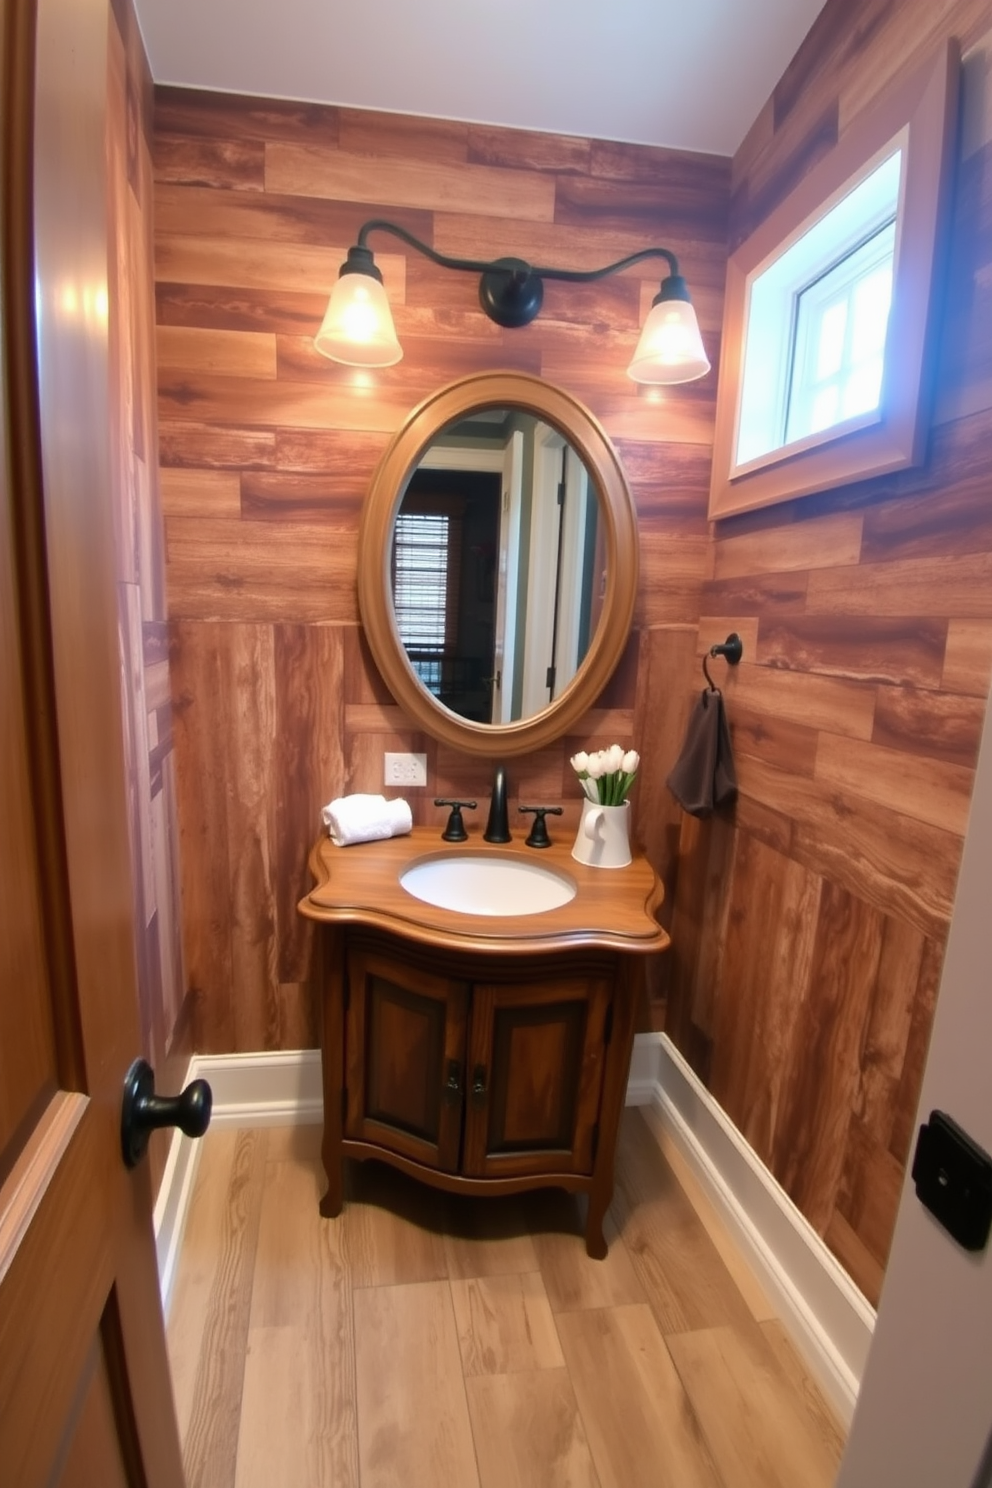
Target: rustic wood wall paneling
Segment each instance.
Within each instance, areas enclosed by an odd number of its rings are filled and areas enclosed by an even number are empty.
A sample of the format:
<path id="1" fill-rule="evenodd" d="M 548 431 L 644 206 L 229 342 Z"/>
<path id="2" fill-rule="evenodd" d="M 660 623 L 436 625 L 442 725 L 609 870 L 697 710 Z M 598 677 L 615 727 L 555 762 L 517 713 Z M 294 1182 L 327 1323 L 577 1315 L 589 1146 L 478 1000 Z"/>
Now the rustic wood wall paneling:
<path id="1" fill-rule="evenodd" d="M 992 446 L 992 356 L 977 326 L 992 323 L 992 129 L 984 99 L 992 45 L 987 6 L 961 0 L 937 10 L 918 0 L 894 7 L 885 0 L 830 0 L 734 160 L 730 243 L 742 241 L 883 83 L 950 34 L 965 46 L 964 118 L 937 378 L 938 396 L 927 461 L 921 468 L 721 522 L 714 530 L 711 570 L 702 596 L 701 645 L 733 628 L 748 631 L 745 660 L 724 686 L 742 790 L 737 811 L 723 823 L 682 824 L 668 1029 L 730 1115 L 872 1300 L 878 1297 L 905 1167 L 954 892 L 992 663 L 992 530 L 987 492 Z"/>
<path id="2" fill-rule="evenodd" d="M 153 259 L 152 82 L 131 0 L 121 0 L 111 8 L 108 30 L 107 109 L 107 178 L 109 234 L 108 299 L 110 449 L 115 511 L 115 535 L 129 811 L 137 932 L 137 954 L 143 1054 L 157 1069 L 159 1090 L 175 1090 L 190 1049 L 188 1016 L 183 1016 L 186 977 L 183 959 L 178 827 L 169 678 L 162 519 L 159 496 Z M 156 1136 L 150 1151 L 156 1183 L 164 1166 L 168 1139 Z"/>
<path id="3" fill-rule="evenodd" d="M 211 1049 L 233 1021 L 231 943 L 232 931 L 232 894 L 228 870 L 226 784 L 228 737 L 226 712 L 232 702 L 222 674 L 221 649 L 227 631 L 217 624 L 201 625 L 192 631 L 186 622 L 173 622 L 171 657 L 184 911 L 183 922 L 187 974 L 194 1009 L 193 1036 L 196 1049 Z"/>
<path id="4" fill-rule="evenodd" d="M 356 543 L 362 500 L 386 441 L 423 396 L 464 373 L 506 366 L 548 377 L 584 400 L 618 443 L 637 503 L 643 568 L 635 631 L 616 675 L 587 718 L 559 746 L 510 763 L 511 802 L 565 802 L 555 833 L 575 833 L 581 801 L 567 758 L 579 748 L 633 741 L 646 759 L 635 802 L 635 824 L 673 892 L 678 812 L 663 783 L 685 725 L 707 551 L 706 515 L 715 379 L 664 394 L 637 388 L 623 376 L 640 321 L 660 281 L 660 263 L 587 287 L 548 284 L 544 310 L 532 327 L 504 332 L 480 313 L 475 276 L 445 272 L 386 237 L 375 242 L 406 356 L 396 368 L 361 377 L 318 356 L 311 343 L 340 264 L 365 219 L 384 214 L 445 252 L 595 267 L 655 242 L 680 253 L 715 365 L 722 311 L 730 162 L 713 157 L 424 119 L 160 89 L 155 93 L 156 298 L 161 469 L 182 843 L 186 950 L 197 1048 L 220 1051 L 291 1047 L 316 1041 L 314 1006 L 308 991 L 311 936 L 295 912 L 322 803 L 345 790 L 381 790 L 384 750 L 414 750 L 428 755 L 428 788 L 410 794 L 416 821 L 441 821 L 434 794 L 486 796 L 495 762 L 462 758 L 419 733 L 387 694 L 364 645 L 356 604 Z M 643 1022 L 663 1020 L 664 983 L 656 972 Z"/>

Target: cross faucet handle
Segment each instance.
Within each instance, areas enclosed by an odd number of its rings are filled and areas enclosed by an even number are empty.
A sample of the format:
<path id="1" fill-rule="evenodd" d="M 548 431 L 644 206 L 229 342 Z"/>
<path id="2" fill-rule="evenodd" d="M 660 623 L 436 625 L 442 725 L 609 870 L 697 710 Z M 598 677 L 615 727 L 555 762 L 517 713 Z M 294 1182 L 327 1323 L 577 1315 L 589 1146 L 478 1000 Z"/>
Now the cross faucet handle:
<path id="1" fill-rule="evenodd" d="M 477 809 L 477 800 L 459 800 L 444 798 L 435 798 L 434 802 L 435 806 L 443 806 L 450 807 L 450 815 L 445 830 L 441 835 L 443 840 L 451 842 L 458 842 L 467 841 L 468 835 L 462 816 L 462 809 Z"/>
<path id="2" fill-rule="evenodd" d="M 560 806 L 533 806 L 519 805 L 518 810 L 522 813 L 530 813 L 534 814 L 535 819 L 529 835 L 525 841 L 525 845 L 536 848 L 550 847 L 552 843 L 548 833 L 545 818 L 547 814 L 562 815 L 564 809 Z"/>

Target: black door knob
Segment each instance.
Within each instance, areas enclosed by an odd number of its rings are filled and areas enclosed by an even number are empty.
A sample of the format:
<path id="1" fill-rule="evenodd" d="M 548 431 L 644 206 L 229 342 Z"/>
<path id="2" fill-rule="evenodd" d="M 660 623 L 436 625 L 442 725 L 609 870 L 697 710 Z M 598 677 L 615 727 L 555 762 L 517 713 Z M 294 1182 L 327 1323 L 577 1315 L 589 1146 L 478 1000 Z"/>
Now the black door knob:
<path id="1" fill-rule="evenodd" d="M 139 1059 L 132 1064 L 125 1078 L 122 1108 L 121 1135 L 123 1159 L 129 1169 L 135 1167 L 146 1151 L 151 1130 L 177 1125 L 187 1136 L 199 1138 L 207 1131 L 211 1115 L 212 1093 L 209 1084 L 203 1079 L 193 1080 L 177 1097 L 159 1097 L 154 1094 L 154 1072 L 145 1060 Z"/>

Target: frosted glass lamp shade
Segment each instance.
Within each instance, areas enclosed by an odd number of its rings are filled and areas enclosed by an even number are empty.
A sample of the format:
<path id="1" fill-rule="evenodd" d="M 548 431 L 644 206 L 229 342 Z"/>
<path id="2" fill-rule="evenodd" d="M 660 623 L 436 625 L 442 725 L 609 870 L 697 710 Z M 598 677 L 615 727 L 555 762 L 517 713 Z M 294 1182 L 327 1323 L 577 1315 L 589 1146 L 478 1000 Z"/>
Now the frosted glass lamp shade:
<path id="1" fill-rule="evenodd" d="M 319 352 L 331 359 L 349 365 L 363 367 L 386 367 L 398 362 L 403 354 L 397 338 L 385 289 L 378 279 L 367 273 L 346 272 L 338 279 L 332 291 L 323 321 L 314 343 Z"/>
<path id="2" fill-rule="evenodd" d="M 703 345 L 694 309 L 688 298 L 663 297 L 664 291 L 654 302 L 643 327 L 639 341 L 626 374 L 635 381 L 648 384 L 676 384 L 693 380 L 706 374 L 711 368 Z"/>

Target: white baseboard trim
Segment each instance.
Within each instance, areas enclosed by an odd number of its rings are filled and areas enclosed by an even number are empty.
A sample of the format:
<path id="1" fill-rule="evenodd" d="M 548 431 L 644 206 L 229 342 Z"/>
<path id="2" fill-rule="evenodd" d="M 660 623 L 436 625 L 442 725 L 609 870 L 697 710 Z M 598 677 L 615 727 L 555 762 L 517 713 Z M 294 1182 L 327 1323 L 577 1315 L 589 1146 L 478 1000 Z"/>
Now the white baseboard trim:
<path id="1" fill-rule="evenodd" d="M 647 1106 L 654 1102 L 658 1085 L 659 1066 L 658 1041 L 661 1036 L 657 1034 L 641 1034 L 635 1036 L 629 1071 L 625 1105 L 630 1106 Z"/>
<path id="2" fill-rule="evenodd" d="M 287 1052 L 221 1056 L 193 1055 L 181 1084 L 185 1087 L 192 1079 L 203 1078 L 209 1082 L 213 1096 L 211 1126 L 217 1128 L 321 1123 L 323 1116 L 320 1050 L 301 1050 Z M 154 1224 L 160 1288 L 164 1310 L 167 1316 L 200 1150 L 198 1142 L 174 1130 L 154 1212 Z"/>
<path id="3" fill-rule="evenodd" d="M 167 1318 L 199 1155 L 199 1145 L 176 1128 L 173 1132 L 153 1216 L 160 1291 L 164 1311 Z"/>
<path id="4" fill-rule="evenodd" d="M 297 1124 L 320 1124 L 323 1119 L 320 1051 L 315 1049 L 272 1053 L 195 1056 L 191 1062 L 189 1078 L 205 1078 L 213 1091 L 212 1125 L 216 1127 L 256 1127 Z"/>
<path id="5" fill-rule="evenodd" d="M 845 1426 L 850 1423 L 874 1327 L 875 1311 L 795 1205 L 707 1091 L 666 1035 L 639 1035 L 634 1044 L 646 1066 L 653 1048 L 656 1072 L 653 1104 L 662 1124 L 701 1185 L 743 1255 L 747 1259 L 824 1394 Z"/>
<path id="6" fill-rule="evenodd" d="M 822 1390 L 844 1424 L 849 1425 L 874 1326 L 875 1312 L 783 1190 L 695 1076 L 666 1035 L 639 1034 L 634 1042 L 626 1099 L 627 1105 L 651 1105 L 760 1281 Z M 213 1127 L 251 1127 L 322 1122 L 320 1051 L 300 1051 L 221 1056 L 193 1056 L 184 1081 L 207 1078 L 213 1093 Z M 155 1210 L 155 1228 L 163 1306 L 168 1309 L 198 1159 L 199 1145 L 176 1131 L 173 1139 Z"/>

